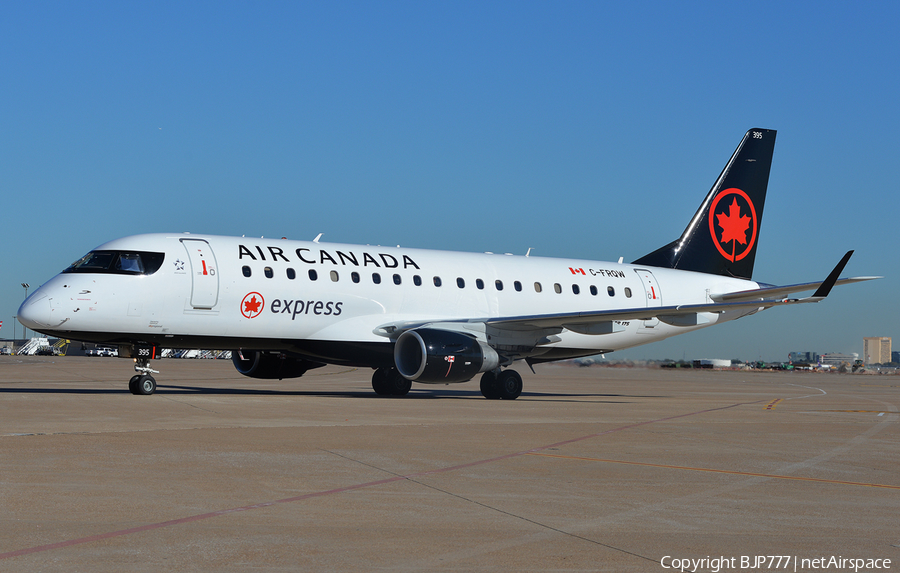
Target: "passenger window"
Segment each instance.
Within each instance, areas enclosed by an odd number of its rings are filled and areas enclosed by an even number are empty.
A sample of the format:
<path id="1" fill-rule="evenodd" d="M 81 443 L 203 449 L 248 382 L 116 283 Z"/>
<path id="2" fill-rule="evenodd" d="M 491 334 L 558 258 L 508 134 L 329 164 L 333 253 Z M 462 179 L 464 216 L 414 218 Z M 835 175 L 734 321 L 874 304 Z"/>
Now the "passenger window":
<path id="1" fill-rule="evenodd" d="M 413 282 L 415 286 L 421 286 L 422 284 L 422 280 L 420 276 L 418 275 L 414 275 L 413 278 Z"/>
<path id="2" fill-rule="evenodd" d="M 514 287 L 517 292 L 521 292 L 522 290 L 522 285 L 520 281 L 515 281 L 514 283 Z"/>
<path id="3" fill-rule="evenodd" d="M 580 289 L 579 285 L 575 284 L 573 284 L 572 287 L 573 294 L 577 295 L 580 294 Z"/>
<path id="4" fill-rule="evenodd" d="M 442 285 L 442 282 L 440 278 L 441 277 L 435 276 L 433 279 L 434 286 L 439 287 Z"/>
<path id="5" fill-rule="evenodd" d="M 557 294 L 561 294 L 562 290 L 561 286 L 559 283 L 555 283 L 554 286 L 554 290 Z"/>
<path id="6" fill-rule="evenodd" d="M 590 291 L 591 295 L 595 296 L 598 295 L 598 290 L 596 286 L 595 285 L 591 285 L 590 287 Z"/>
<path id="7" fill-rule="evenodd" d="M 381 278 L 379 273 L 373 273 L 372 278 L 374 284 L 380 284 L 381 282 Z"/>
<path id="8" fill-rule="evenodd" d="M 242 273 L 244 277 L 251 277 L 252 272 L 250 267 L 246 265 L 242 267 Z"/>
<path id="9" fill-rule="evenodd" d="M 264 269 L 264 273 L 265 277 L 270 279 L 274 277 L 274 273 L 272 268 L 270 267 L 265 267 Z"/>
<path id="10" fill-rule="evenodd" d="M 393 277 L 393 281 L 395 285 L 400 285 L 402 281 L 401 276 L 398 274 L 394 274 Z"/>
<path id="11" fill-rule="evenodd" d="M 540 282 L 535 282 L 534 285 L 535 292 L 540 293 L 542 292 L 542 286 Z"/>
<path id="12" fill-rule="evenodd" d="M 608 295 L 612 297 L 615 296 L 615 290 L 612 286 L 608 286 L 607 291 Z"/>
<path id="13" fill-rule="evenodd" d="M 308 272 L 309 279 L 312 281 L 316 281 L 317 279 L 317 273 L 315 269 L 310 269 Z"/>
<path id="14" fill-rule="evenodd" d="M 359 273 L 355 271 L 351 273 L 351 279 L 353 283 L 359 283 L 360 281 L 360 277 Z"/>
<path id="15" fill-rule="evenodd" d="M 339 279 L 339 275 L 337 271 L 333 270 L 331 271 L 330 272 L 330 277 L 332 281 L 333 282 L 338 282 Z"/>
<path id="16" fill-rule="evenodd" d="M 463 289 L 465 286 L 465 281 L 464 279 L 460 277 L 461 278 L 457 278 L 456 283 L 457 281 L 458 288 Z"/>
<path id="17" fill-rule="evenodd" d="M 286 275 L 288 279 L 293 280 L 296 278 L 296 273 L 294 269 L 292 268 L 287 268 L 286 271 Z"/>
<path id="18" fill-rule="evenodd" d="M 503 284 L 502 280 L 498 280 L 500 279 L 496 280 L 495 281 L 495 286 L 498 291 L 502 291 L 503 289 Z"/>
<path id="19" fill-rule="evenodd" d="M 629 298 L 632 296 L 632 292 L 630 288 L 629 287 L 625 287 L 624 290 L 625 295 L 628 299 Z"/>
<path id="20" fill-rule="evenodd" d="M 480 279 L 476 279 L 476 285 L 477 289 L 482 290 L 484 289 L 484 282 L 483 280 L 479 278 Z"/>

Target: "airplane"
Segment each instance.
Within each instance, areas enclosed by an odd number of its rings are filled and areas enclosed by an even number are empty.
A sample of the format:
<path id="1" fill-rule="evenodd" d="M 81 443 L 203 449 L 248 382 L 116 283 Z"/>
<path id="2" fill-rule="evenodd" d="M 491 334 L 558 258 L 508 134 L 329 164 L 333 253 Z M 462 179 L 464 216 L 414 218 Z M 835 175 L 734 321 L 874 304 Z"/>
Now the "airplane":
<path id="1" fill-rule="evenodd" d="M 523 359 L 528 366 L 622 350 L 744 317 L 771 307 L 821 301 L 836 286 L 880 277 L 838 278 L 853 252 L 849 250 L 824 280 L 778 287 L 751 280 L 777 131 L 754 128 L 747 132 L 679 238 L 629 264 L 583 260 L 339 244 L 308 241 L 187 234 L 146 234 L 121 238 L 98 246 L 31 294 L 17 311 L 20 323 L 48 336 L 119 346 L 119 356 L 133 358 L 135 372 L 128 389 L 135 395 L 152 395 L 157 387 L 151 362 L 165 348 L 233 350 L 233 364 L 242 375 L 269 380 L 299 377 L 309 370 L 329 364 L 373 368 L 372 387 L 377 395 L 404 396 L 415 382 L 427 384 L 463 383 L 481 374 L 480 391 L 488 399 L 517 399 L 524 388 L 521 375 L 509 366 Z M 803 291 L 815 291 L 802 299 L 788 296 Z"/>

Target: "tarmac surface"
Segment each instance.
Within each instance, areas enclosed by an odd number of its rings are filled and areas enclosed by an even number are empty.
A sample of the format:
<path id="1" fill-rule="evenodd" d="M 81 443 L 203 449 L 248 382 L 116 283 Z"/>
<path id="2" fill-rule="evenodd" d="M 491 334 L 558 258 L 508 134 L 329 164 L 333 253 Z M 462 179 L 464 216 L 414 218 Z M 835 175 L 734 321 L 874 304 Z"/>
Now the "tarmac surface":
<path id="1" fill-rule="evenodd" d="M 900 441 L 898 437 L 898 376 L 632 369 L 548 365 L 522 371 L 526 389 L 517 401 L 487 401 L 480 394 L 477 381 L 455 386 L 415 385 L 404 398 L 376 397 L 370 386 L 371 371 L 326 367 L 291 381 L 255 380 L 239 376 L 228 360 L 155 360 L 159 388 L 155 396 L 133 396 L 126 390 L 132 362 L 122 358 L 0 357 L 0 571 L 672 571 L 683 559 L 726 558 L 688 566 L 686 570 L 775 570 L 775 562 L 751 569 L 757 556 L 786 556 L 779 570 L 814 571 L 816 558 L 891 559 L 888 568 L 900 568 Z"/>

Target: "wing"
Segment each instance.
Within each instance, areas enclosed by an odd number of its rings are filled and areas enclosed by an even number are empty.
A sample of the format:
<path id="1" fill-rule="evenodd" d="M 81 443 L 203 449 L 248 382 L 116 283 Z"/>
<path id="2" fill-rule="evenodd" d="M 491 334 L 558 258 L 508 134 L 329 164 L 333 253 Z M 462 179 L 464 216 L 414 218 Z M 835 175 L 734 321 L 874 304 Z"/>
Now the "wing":
<path id="1" fill-rule="evenodd" d="M 818 302 L 826 297 L 834 286 L 875 279 L 880 277 L 858 277 L 837 279 L 854 251 L 849 251 L 823 281 L 711 295 L 712 303 L 651 307 L 639 307 L 622 309 L 498 317 L 489 317 L 449 320 L 444 319 L 427 322 L 408 322 L 383 325 L 374 331 L 379 335 L 395 338 L 405 331 L 426 326 L 441 328 L 475 331 L 487 329 L 520 334 L 517 338 L 534 340 L 534 346 L 551 341 L 546 338 L 565 329 L 582 334 L 596 335 L 613 333 L 623 329 L 617 322 L 656 318 L 665 323 L 677 326 L 694 326 L 709 323 L 704 313 L 720 313 L 745 310 L 749 314 L 756 311 L 777 306 Z M 816 289 L 812 296 L 801 298 L 788 298 L 784 295 Z"/>
<path id="2" fill-rule="evenodd" d="M 762 299 L 783 297 L 788 294 L 816 289 L 813 298 L 820 300 L 828 295 L 834 286 L 882 278 L 874 276 L 838 279 L 837 277 L 846 265 L 853 253 L 853 250 L 847 252 L 838 264 L 824 281 L 798 284 L 779 287 L 775 286 L 759 289 L 720 294 L 712 294 L 711 298 L 717 302 L 734 302 L 758 300 Z M 818 302 L 815 300 L 809 300 L 803 302 Z"/>
<path id="3" fill-rule="evenodd" d="M 785 305 L 818 302 L 826 297 L 835 285 L 866 281 L 881 277 L 858 277 L 837 279 L 854 252 L 849 250 L 824 281 L 780 287 L 772 287 L 711 296 L 713 303 L 642 308 L 621 309 L 602 311 L 510 317 L 485 319 L 487 325 L 512 330 L 563 328 L 582 334 L 606 334 L 614 331 L 616 321 L 644 320 L 656 318 L 665 323 L 678 326 L 692 326 L 706 323 L 702 313 L 722 313 L 734 310 L 746 310 L 751 311 Z M 816 289 L 812 296 L 801 298 L 786 298 L 784 295 Z"/>
<path id="4" fill-rule="evenodd" d="M 746 301 L 769 298 L 776 298 L 783 297 L 790 294 L 807 291 L 820 288 L 824 281 L 819 282 L 801 283 L 800 284 L 781 286 L 775 286 L 758 289 L 722 294 L 714 294 L 710 295 L 713 300 L 717 302 L 733 302 Z M 833 286 L 838 286 L 882 278 L 884 278 L 879 276 L 864 276 L 838 279 Z"/>

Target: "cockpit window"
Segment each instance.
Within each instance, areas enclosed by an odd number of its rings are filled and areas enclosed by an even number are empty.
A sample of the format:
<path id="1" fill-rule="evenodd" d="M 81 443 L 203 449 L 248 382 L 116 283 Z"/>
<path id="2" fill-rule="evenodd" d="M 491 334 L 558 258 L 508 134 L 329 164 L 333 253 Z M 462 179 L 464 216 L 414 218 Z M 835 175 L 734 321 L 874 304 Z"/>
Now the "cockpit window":
<path id="1" fill-rule="evenodd" d="M 140 275 L 150 275 L 156 272 L 161 266 L 165 257 L 164 253 L 137 251 L 104 251 L 92 251 L 74 263 L 62 272 L 67 273 L 88 273 L 111 274 Z"/>
<path id="2" fill-rule="evenodd" d="M 66 271 L 73 272 L 105 272 L 109 270 L 116 256 L 114 252 L 96 251 L 98 252 L 92 252 L 86 255 L 81 259 L 72 264 Z"/>
<path id="3" fill-rule="evenodd" d="M 138 273 L 142 274 L 144 269 L 142 264 L 141 255 L 130 253 L 121 253 L 116 264 L 116 269 L 122 271 L 132 273 Z"/>

